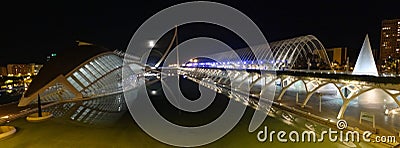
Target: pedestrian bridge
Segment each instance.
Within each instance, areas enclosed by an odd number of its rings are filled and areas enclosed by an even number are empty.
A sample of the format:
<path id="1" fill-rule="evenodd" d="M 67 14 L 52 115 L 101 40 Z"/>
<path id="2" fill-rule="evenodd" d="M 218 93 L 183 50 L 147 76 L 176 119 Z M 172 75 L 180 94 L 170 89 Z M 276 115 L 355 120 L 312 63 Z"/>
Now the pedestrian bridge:
<path id="1" fill-rule="evenodd" d="M 279 90 L 277 93 L 276 101 L 280 101 L 288 89 L 295 87 L 296 84 L 301 86 L 300 89 L 305 92 L 305 100 L 299 104 L 304 108 L 307 105 L 313 95 L 317 93 L 323 94 L 326 93 L 328 94 L 333 92 L 329 89 L 331 92 L 324 92 L 325 88 L 334 88 L 334 93 L 339 95 L 343 102 L 340 109 L 337 113 L 337 118 L 340 119 L 344 116 L 349 103 L 359 96 L 372 90 L 377 89 L 381 90 L 386 93 L 400 107 L 399 95 L 400 97 L 400 81 L 398 78 L 390 77 L 358 76 L 347 74 L 343 74 L 327 71 L 282 71 L 250 70 L 229 69 L 209 68 L 181 68 L 180 70 L 183 75 L 200 80 L 207 80 L 212 82 L 221 86 L 230 86 L 236 89 L 242 89 L 242 91 L 249 91 L 260 99 L 271 100 L 275 98 L 264 98 L 262 94 L 271 91 Z"/>
<path id="2" fill-rule="evenodd" d="M 201 80 L 205 79 L 213 83 L 225 86 L 229 86 L 246 91 L 250 91 L 254 96 L 258 96 L 259 101 L 266 100 L 274 100 L 275 89 L 277 97 L 275 101 L 281 101 L 288 89 L 295 87 L 300 91 L 305 92 L 303 102 L 298 102 L 302 108 L 306 107 L 314 94 L 326 94 L 328 90 L 338 96 L 341 100 L 340 108 L 337 112 L 336 119 L 341 119 L 345 116 L 346 110 L 353 100 L 357 99 L 360 96 L 373 90 L 379 90 L 388 95 L 390 99 L 382 98 L 371 98 L 371 100 L 382 100 L 394 102 L 395 106 L 388 108 L 386 112 L 392 113 L 399 108 L 400 104 L 399 98 L 400 92 L 400 80 L 395 77 L 380 77 L 375 75 L 362 75 L 365 73 L 376 73 L 376 68 L 374 72 L 369 72 L 370 67 L 376 67 L 369 43 L 368 35 L 366 37 L 356 65 L 357 75 L 347 72 L 337 72 L 330 67 L 330 61 L 323 45 L 317 38 L 311 35 L 308 35 L 275 42 L 250 48 L 245 48 L 230 52 L 219 53 L 211 55 L 206 58 L 202 57 L 195 57 L 184 64 L 179 68 L 182 74 L 195 79 Z M 264 96 L 265 93 L 273 95 Z M 237 54 L 241 59 L 236 58 Z"/>

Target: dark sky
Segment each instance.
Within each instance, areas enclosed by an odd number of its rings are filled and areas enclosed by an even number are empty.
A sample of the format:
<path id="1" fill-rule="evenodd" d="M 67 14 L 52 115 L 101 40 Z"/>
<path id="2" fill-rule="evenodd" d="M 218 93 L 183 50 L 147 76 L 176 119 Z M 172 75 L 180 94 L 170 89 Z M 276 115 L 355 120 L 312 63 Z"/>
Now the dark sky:
<path id="1" fill-rule="evenodd" d="M 64 2 L 57 1 L 45 2 L 33 1 L 29 3 L 18 1 L 0 5 L 1 24 L 0 29 L 0 50 L 0 64 L 13 63 L 43 62 L 47 55 L 75 45 L 75 40 L 83 40 L 104 46 L 110 49 L 125 49 L 137 28 L 147 19 L 159 11 L 172 5 L 184 2 L 175 0 L 166 0 L 152 1 L 154 0 L 119 2 L 114 1 L 104 2 L 92 1 L 86 2 L 69 0 Z M 361 47 L 364 37 L 368 32 L 373 49 L 379 49 L 380 30 L 381 20 L 386 19 L 400 18 L 400 0 L 389 0 L 372 2 L 358 1 L 334 1 L 322 0 L 318 2 L 312 1 L 286 1 L 282 0 L 274 1 L 269 0 L 259 1 L 245 1 L 227 0 L 218 2 L 234 7 L 248 16 L 257 24 L 269 41 L 274 41 L 309 34 L 315 35 L 327 48 L 334 47 L 347 47 L 356 55 Z"/>

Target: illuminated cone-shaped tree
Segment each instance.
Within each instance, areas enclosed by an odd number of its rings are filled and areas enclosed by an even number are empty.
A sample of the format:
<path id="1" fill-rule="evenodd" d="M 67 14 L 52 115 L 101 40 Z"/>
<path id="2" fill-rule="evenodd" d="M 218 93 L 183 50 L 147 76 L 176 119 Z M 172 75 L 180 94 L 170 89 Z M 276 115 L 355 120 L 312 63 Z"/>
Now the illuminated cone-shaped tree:
<path id="1" fill-rule="evenodd" d="M 352 73 L 354 75 L 366 75 L 379 76 L 375 62 L 370 44 L 368 35 L 366 35 L 365 39 L 360 52 L 356 63 L 354 69 Z"/>

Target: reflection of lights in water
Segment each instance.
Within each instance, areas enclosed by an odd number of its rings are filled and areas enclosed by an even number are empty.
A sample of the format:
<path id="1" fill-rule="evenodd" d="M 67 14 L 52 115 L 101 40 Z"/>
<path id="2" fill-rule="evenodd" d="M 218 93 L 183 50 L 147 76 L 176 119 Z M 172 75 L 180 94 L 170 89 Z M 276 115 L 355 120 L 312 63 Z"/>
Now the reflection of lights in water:
<path id="1" fill-rule="evenodd" d="M 156 95 L 157 93 L 157 91 L 156 90 L 152 90 L 151 93 L 152 95 Z"/>
<path id="2" fill-rule="evenodd" d="M 246 101 L 244 101 L 243 104 L 247 106 L 250 104 Z"/>
<path id="3" fill-rule="evenodd" d="M 317 90 L 317 93 L 320 93 L 324 95 L 335 96 L 340 96 L 340 94 L 337 89 L 335 85 L 333 84 L 328 84 L 324 86 L 323 86 Z"/>
<path id="4" fill-rule="evenodd" d="M 390 112 L 389 110 L 389 114 L 394 114 L 395 115 L 399 113 L 395 110 L 391 110 Z"/>
<path id="5" fill-rule="evenodd" d="M 347 146 L 350 147 L 357 147 L 353 142 L 349 141 L 348 142 L 344 141 L 342 143 Z"/>
<path id="6" fill-rule="evenodd" d="M 307 123 L 309 122 L 305 123 L 305 127 L 310 130 L 313 131 L 315 131 L 314 125 L 311 123 Z"/>
<path id="7" fill-rule="evenodd" d="M 386 90 L 392 94 L 395 94 L 400 93 L 400 91 L 394 90 Z"/>
<path id="8" fill-rule="evenodd" d="M 393 99 L 392 100 L 388 94 L 387 94 L 382 90 L 378 89 L 374 89 L 360 95 L 358 98 L 358 103 L 361 107 L 366 108 L 382 108 L 380 107 L 386 104 L 389 104 L 394 102 Z M 387 101 L 384 101 L 385 100 Z"/>
<path id="9" fill-rule="evenodd" d="M 271 107 L 269 111 L 274 112 L 272 113 L 276 113 L 276 109 L 275 109 Z"/>
<path id="10" fill-rule="evenodd" d="M 282 118 L 285 120 L 280 120 L 283 122 L 288 125 L 294 125 L 294 124 L 290 118 L 286 117 L 283 116 L 284 114 L 289 115 L 283 112 L 282 115 Z"/>
<path id="11" fill-rule="evenodd" d="M 283 112 L 282 114 L 282 118 L 288 121 L 293 121 L 293 117 L 288 113 Z"/>

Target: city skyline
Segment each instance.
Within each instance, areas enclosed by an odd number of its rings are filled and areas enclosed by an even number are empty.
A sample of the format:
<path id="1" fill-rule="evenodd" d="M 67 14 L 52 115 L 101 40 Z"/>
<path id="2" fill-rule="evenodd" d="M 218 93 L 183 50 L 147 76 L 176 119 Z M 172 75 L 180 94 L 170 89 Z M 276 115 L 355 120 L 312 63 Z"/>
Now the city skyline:
<path id="1" fill-rule="evenodd" d="M 23 13 L 10 13 L 2 18 L 6 27 L 3 27 L 1 37 L 2 43 L 0 47 L 5 54 L 0 55 L 0 64 L 17 63 L 44 63 L 48 55 L 73 46 L 76 40 L 81 40 L 91 42 L 112 49 L 124 50 L 135 31 L 144 21 L 156 13 L 166 8 L 184 2 L 182 1 L 167 2 L 161 1 L 147 1 L 140 4 L 131 2 L 116 3 L 86 2 L 43 3 L 35 2 L 31 4 L 13 5 L 0 11 L 9 12 L 19 11 Z M 397 5 L 395 1 L 382 3 L 376 2 L 346 2 L 342 1 L 309 3 L 305 2 L 291 2 L 290 6 L 282 2 L 259 2 L 245 3 L 225 1 L 215 1 L 228 5 L 241 11 L 256 23 L 264 34 L 269 42 L 310 34 L 315 35 L 323 44 L 326 48 L 345 47 L 349 49 L 349 56 L 356 58 L 361 47 L 364 36 L 369 33 L 372 49 L 379 49 L 381 22 L 386 19 L 395 19 L 400 17 L 394 12 Z M 185 36 L 189 32 L 185 32 L 180 35 Z M 227 41 L 235 42 L 235 39 Z"/>

